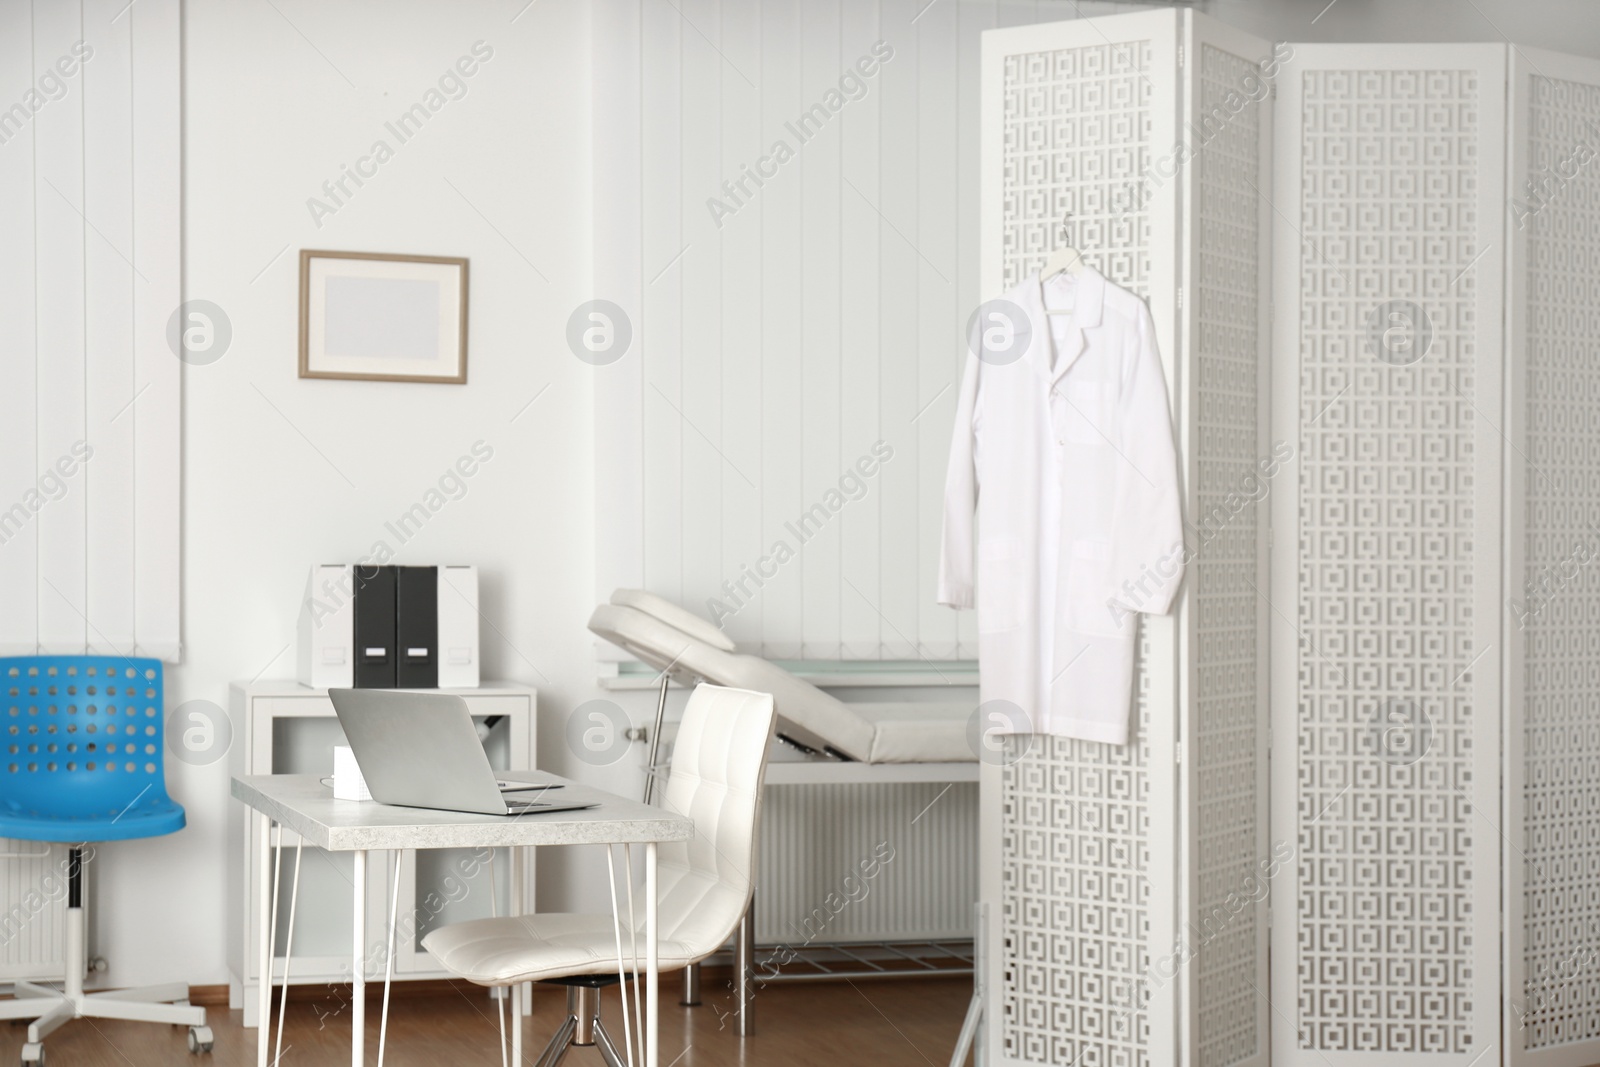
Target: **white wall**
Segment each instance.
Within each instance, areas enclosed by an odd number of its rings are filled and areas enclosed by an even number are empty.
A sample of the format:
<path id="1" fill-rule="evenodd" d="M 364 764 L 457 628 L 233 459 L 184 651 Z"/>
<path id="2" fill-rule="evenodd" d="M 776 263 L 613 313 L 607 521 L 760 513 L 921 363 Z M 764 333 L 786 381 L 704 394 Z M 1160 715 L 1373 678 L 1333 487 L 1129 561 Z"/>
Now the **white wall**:
<path id="1" fill-rule="evenodd" d="M 383 537 L 404 563 L 474 562 L 483 570 L 484 675 L 540 685 L 542 762 L 553 769 L 635 790 L 632 762 L 598 772 L 567 762 L 562 727 L 568 709 L 597 694 L 585 621 L 592 606 L 591 374 L 562 344 L 566 317 L 588 293 L 588 13 L 577 0 L 545 0 L 512 21 L 520 2 L 228 5 L 192 0 L 185 8 L 185 298 L 214 301 L 232 321 L 232 345 L 217 363 L 184 368 L 184 663 L 170 674 L 168 706 L 196 698 L 224 705 L 230 679 L 292 676 L 294 619 L 308 564 L 362 557 Z M 308 381 L 297 379 L 297 252 L 303 247 L 465 255 L 471 262 L 469 383 L 464 386 Z M 227 794 L 227 760 L 197 768 L 169 758 L 168 782 L 190 818 L 182 834 L 100 849 L 98 949 L 112 964 L 106 982 L 121 985 L 150 979 L 224 982 L 224 820 L 238 814 Z M 382 524 L 409 507 L 478 439 L 491 444 L 495 456 L 411 543 L 401 546 Z M 479 39 L 494 55 L 409 143 L 401 145 L 382 126 L 418 99 Z M 396 155 L 318 229 L 305 201 L 383 136 Z M 556 906 L 574 901 L 554 863 L 545 865 L 539 890 Z"/>
<path id="2" fill-rule="evenodd" d="M 184 367 L 184 662 L 169 678 L 169 703 L 203 698 L 224 705 L 230 679 L 290 676 L 295 609 L 308 564 L 360 557 L 474 440 L 489 441 L 496 456 L 396 559 L 402 562 L 474 562 L 483 567 L 486 674 L 540 685 L 542 764 L 625 792 L 639 788 L 633 761 L 596 771 L 566 757 L 565 714 L 598 693 L 585 621 L 594 601 L 593 369 L 565 349 L 566 317 L 591 292 L 590 11 L 584 0 L 460 0 L 454 4 L 290 1 L 240 6 L 190 0 L 184 14 L 185 298 L 216 302 L 231 320 L 232 347 L 213 365 Z M 466 387 L 308 381 L 296 379 L 297 253 L 301 247 L 433 253 L 471 257 L 470 380 Z M 100 849 L 97 950 L 110 960 L 109 984 L 180 978 L 198 984 L 224 981 L 224 819 L 234 817 L 224 760 L 201 768 L 169 760 L 169 783 L 191 819 L 180 835 Z M 1230 0 L 1205 8 L 1240 28 L 1282 39 L 1496 39 L 1493 28 L 1435 0 L 1382 7 L 1345 0 L 1313 23 L 1324 0 L 1258 5 Z M 413 104 L 479 39 L 495 54 L 409 144 L 318 228 L 305 202 L 386 134 L 382 125 Z M 1595 54 L 1600 21 L 1569 3 L 1482 2 L 1487 19 L 1526 42 Z M 960 24 L 1070 19 L 1079 9 L 1068 3 L 961 4 Z M 576 906 L 600 874 L 544 863 L 539 888 L 547 906 Z M 648 695 L 616 696 L 640 722 Z M 1121 5 L 1082 4 L 1082 14 L 1102 14 Z M 509 420 L 546 385 L 549 389 L 513 423 Z M 723 16 L 737 15 L 739 0 L 723 0 Z"/>

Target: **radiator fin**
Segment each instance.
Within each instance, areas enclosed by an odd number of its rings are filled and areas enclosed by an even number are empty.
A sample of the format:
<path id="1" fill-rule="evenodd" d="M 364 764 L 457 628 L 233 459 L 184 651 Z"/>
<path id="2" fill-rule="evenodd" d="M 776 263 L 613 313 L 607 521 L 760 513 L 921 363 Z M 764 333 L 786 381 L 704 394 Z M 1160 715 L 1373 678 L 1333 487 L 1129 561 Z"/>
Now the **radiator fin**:
<path id="1" fill-rule="evenodd" d="M 973 905 L 977 895 L 977 783 L 899 783 L 885 784 L 768 785 L 762 815 L 756 921 L 758 943 L 798 946 L 809 942 L 971 938 L 973 931 Z"/>

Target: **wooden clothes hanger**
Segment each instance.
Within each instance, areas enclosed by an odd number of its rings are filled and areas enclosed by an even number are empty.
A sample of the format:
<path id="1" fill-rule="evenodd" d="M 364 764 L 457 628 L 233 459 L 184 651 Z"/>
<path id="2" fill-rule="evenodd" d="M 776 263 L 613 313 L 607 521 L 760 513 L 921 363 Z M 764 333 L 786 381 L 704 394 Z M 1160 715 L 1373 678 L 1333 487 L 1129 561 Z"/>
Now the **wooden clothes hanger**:
<path id="1" fill-rule="evenodd" d="M 1059 275 L 1066 274 L 1074 283 L 1081 275 L 1085 266 L 1081 252 L 1069 240 L 1069 221 L 1073 212 L 1069 210 L 1064 213 L 1060 228 L 1061 245 L 1054 250 L 1047 259 L 1040 273 L 1041 284 Z M 1064 308 L 1046 308 L 1047 315 L 1069 315 L 1073 313 L 1073 307 L 1069 306 Z"/>

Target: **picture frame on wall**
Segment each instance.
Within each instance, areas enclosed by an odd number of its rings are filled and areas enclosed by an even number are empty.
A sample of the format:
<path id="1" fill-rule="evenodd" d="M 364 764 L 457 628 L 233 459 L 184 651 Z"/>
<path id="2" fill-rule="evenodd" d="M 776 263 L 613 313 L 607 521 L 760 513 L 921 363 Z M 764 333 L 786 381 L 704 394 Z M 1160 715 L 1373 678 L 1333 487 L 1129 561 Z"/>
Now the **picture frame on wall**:
<path id="1" fill-rule="evenodd" d="M 299 334 L 299 378 L 466 384 L 467 376 L 468 259 L 455 257 L 313 250 L 300 251 Z"/>

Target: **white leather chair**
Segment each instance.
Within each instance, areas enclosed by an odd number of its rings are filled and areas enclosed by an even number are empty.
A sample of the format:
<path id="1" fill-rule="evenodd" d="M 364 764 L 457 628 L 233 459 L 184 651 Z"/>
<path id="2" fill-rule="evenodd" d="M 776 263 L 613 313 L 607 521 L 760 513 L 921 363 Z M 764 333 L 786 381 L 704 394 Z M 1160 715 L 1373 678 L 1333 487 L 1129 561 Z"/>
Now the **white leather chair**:
<path id="1" fill-rule="evenodd" d="M 664 971 L 696 963 L 719 950 L 734 932 L 751 902 L 757 858 L 756 843 L 767 749 L 774 731 L 774 701 L 770 694 L 700 684 L 691 695 L 679 727 L 663 803 L 667 809 L 695 820 L 694 838 L 658 846 L 659 966 Z M 449 973 L 484 986 L 506 986 L 529 981 L 556 981 L 568 987 L 568 1017 L 538 1062 L 541 1067 L 555 1067 L 571 1044 L 596 1045 L 612 1067 L 623 1063 L 599 1019 L 599 989 L 617 980 L 618 962 L 613 918 L 607 914 L 540 913 L 457 923 L 434 930 L 423 939 L 424 947 Z M 633 970 L 632 940 L 624 928 L 622 966 Z"/>

